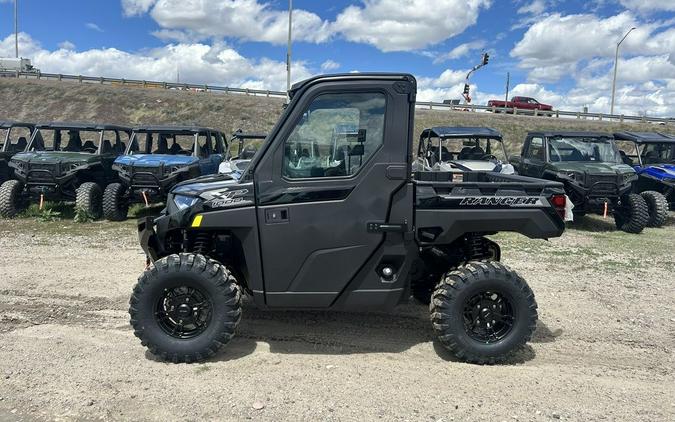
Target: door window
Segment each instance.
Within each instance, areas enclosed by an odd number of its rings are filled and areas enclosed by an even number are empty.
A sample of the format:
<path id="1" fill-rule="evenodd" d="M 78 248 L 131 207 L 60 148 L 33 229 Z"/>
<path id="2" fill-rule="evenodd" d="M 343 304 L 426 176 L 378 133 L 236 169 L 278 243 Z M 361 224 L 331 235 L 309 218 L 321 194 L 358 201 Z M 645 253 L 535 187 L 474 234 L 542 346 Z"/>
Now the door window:
<path id="1" fill-rule="evenodd" d="M 356 174 L 368 161 L 384 142 L 385 95 L 380 93 L 344 93 L 321 95 L 314 99 L 284 144 L 283 175 L 289 178 L 346 177 Z"/>
<path id="2" fill-rule="evenodd" d="M 543 138 L 535 137 L 530 140 L 529 148 L 525 158 L 529 158 L 544 161 L 545 159 L 545 152 L 543 144 Z"/>

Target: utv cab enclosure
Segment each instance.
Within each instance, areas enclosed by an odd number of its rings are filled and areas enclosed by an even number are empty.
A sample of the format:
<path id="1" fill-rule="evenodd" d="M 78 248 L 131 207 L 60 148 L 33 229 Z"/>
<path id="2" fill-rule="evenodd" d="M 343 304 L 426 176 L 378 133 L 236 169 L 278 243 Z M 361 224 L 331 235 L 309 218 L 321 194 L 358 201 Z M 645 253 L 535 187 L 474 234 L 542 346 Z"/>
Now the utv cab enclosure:
<path id="1" fill-rule="evenodd" d="M 482 127 L 434 127 L 425 130 L 421 133 L 417 153 L 417 158 L 413 165 L 413 170 L 458 172 L 469 171 L 493 171 L 506 174 L 514 174 L 514 168 L 508 161 L 508 156 L 501 133 L 494 129 Z"/>
<path id="2" fill-rule="evenodd" d="M 8 121 L 0 121 L 0 184 L 12 178 L 13 178 L 13 171 L 9 166 L 9 161 L 16 153 L 23 152 L 26 148 L 34 130 L 35 124 L 31 123 Z"/>
<path id="3" fill-rule="evenodd" d="M 133 129 L 133 135 L 124 155 L 117 158 L 112 167 L 118 174 L 119 182 L 111 184 L 105 191 L 103 203 L 104 215 L 108 220 L 117 221 L 126 219 L 130 204 L 139 202 L 148 205 L 152 202 L 163 202 L 169 190 L 179 182 L 197 177 L 216 173 L 227 149 L 223 133 L 215 129 L 193 126 L 140 126 Z"/>
<path id="4" fill-rule="evenodd" d="M 139 238 L 150 264 L 135 286 L 130 302 L 131 323 L 136 334 L 154 355 L 176 362 L 205 359 L 230 340 L 241 317 L 241 295 L 248 295 L 257 306 L 268 309 L 318 309 L 367 311 L 392 308 L 412 295 L 430 304 L 432 325 L 442 343 L 457 356 L 471 362 L 490 363 L 504 359 L 530 339 L 538 317 L 533 293 L 520 276 L 499 262 L 499 246 L 484 236 L 501 231 L 515 231 L 532 238 L 550 238 L 562 235 L 565 198 L 561 183 L 487 172 L 465 172 L 460 183 L 451 172 L 411 172 L 416 80 L 407 74 L 349 74 L 316 77 L 295 85 L 290 92 L 291 100 L 280 119 L 240 178 L 217 175 L 182 183 L 172 189 L 161 217 L 139 220 Z M 296 156 L 297 146 L 307 150 L 310 160 Z M 356 130 L 345 131 L 338 128 L 349 126 Z"/>
<path id="5" fill-rule="evenodd" d="M 54 122 L 36 125 L 31 139 L 25 151 L 14 156 L 8 165 L 14 172 L 14 180 L 9 180 L 0 187 L 0 216 L 12 217 L 27 207 L 31 199 L 39 198 L 41 205 L 44 200 L 67 201 L 75 200 L 77 209 L 95 218 L 100 217 L 102 212 L 102 193 L 106 186 L 118 178 L 112 168 L 113 160 L 123 152 L 131 132 L 130 128 L 115 125 L 88 123 L 70 123 Z"/>
<path id="6" fill-rule="evenodd" d="M 618 142 L 628 142 L 631 147 L 626 152 L 620 151 L 624 162 L 634 168 L 638 175 L 638 179 L 634 186 L 635 192 L 641 194 L 649 206 L 650 212 L 650 226 L 659 226 L 664 224 L 668 215 L 668 208 L 675 210 L 675 136 L 660 133 L 642 132 L 620 132 L 613 135 Z"/>
<path id="7" fill-rule="evenodd" d="M 631 166 L 624 164 L 612 135 L 604 133 L 582 132 L 559 132 L 528 132 L 520 157 L 511 157 L 511 162 L 519 174 L 527 176 L 563 182 L 566 193 L 574 205 L 573 214 L 579 218 L 587 213 L 613 214 L 618 228 L 629 233 L 640 233 L 647 224 L 649 217 L 647 205 L 641 196 L 632 193 L 633 184 L 637 179 L 637 175 Z"/>

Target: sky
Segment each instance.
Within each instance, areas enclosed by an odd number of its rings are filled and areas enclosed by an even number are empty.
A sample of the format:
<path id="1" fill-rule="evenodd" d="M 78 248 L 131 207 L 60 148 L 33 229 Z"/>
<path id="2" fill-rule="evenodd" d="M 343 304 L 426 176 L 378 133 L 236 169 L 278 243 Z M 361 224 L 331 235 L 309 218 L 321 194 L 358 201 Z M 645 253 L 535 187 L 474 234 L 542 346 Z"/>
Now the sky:
<path id="1" fill-rule="evenodd" d="M 380 71 L 413 73 L 419 81 L 418 100 L 433 101 L 460 98 L 467 71 L 489 53 L 490 63 L 472 75 L 470 82 L 474 104 L 485 104 L 490 98 L 504 99 L 507 71 L 510 75 L 512 95 L 532 96 L 559 109 L 575 111 L 587 106 L 591 112 L 609 112 L 615 49 L 616 44 L 631 27 L 636 28 L 621 45 L 617 85 L 615 113 L 675 117 L 675 0 L 294 0 L 293 81 L 299 81 L 315 74 Z M 20 55 L 29 58 L 43 72 L 165 81 L 176 81 L 275 90 L 286 90 L 285 58 L 288 23 L 288 0 L 19 0 Z M 13 0 L 0 0 L 0 57 L 14 57 Z"/>

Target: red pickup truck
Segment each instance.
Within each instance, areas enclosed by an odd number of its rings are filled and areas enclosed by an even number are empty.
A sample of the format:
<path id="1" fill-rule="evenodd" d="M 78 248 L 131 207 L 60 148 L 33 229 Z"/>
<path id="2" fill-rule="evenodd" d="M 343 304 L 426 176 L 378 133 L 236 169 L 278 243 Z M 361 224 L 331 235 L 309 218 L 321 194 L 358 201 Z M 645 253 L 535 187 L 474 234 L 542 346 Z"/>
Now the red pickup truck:
<path id="1" fill-rule="evenodd" d="M 530 97 L 514 96 L 511 101 L 493 100 L 488 101 L 487 106 L 489 107 L 506 108 L 511 109 L 516 108 L 520 110 L 539 110 L 550 111 L 554 108 L 550 105 L 544 104 L 539 102 L 535 99 Z M 506 113 L 512 113 L 512 110 L 507 110 Z"/>

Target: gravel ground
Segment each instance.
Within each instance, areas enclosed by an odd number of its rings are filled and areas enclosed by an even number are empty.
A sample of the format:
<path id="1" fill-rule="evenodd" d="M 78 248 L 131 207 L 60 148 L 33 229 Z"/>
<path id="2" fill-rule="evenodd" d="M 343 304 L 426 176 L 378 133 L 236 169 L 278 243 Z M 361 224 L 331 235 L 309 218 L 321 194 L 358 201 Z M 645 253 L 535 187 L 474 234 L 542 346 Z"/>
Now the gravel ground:
<path id="1" fill-rule="evenodd" d="M 390 313 L 354 314 L 311 312 L 265 312 L 246 306 L 238 335 L 223 352 L 204 364 L 168 364 L 155 360 L 134 337 L 128 323 L 127 302 L 133 285 L 145 262 L 136 240 L 133 222 L 76 224 L 66 221 L 45 223 L 29 219 L 0 222 L 0 420 L 412 420 L 416 421 L 503 420 L 675 420 L 675 329 L 675 257 L 672 252 L 675 235 L 675 220 L 672 216 L 666 229 L 648 229 L 639 237 L 615 231 L 610 221 L 590 217 L 570 228 L 563 237 L 546 243 L 511 234 L 495 236 L 503 248 L 503 261 L 526 277 L 538 298 L 540 321 L 534 340 L 507 365 L 479 366 L 456 362 L 434 341 L 425 306 L 410 303 Z"/>

